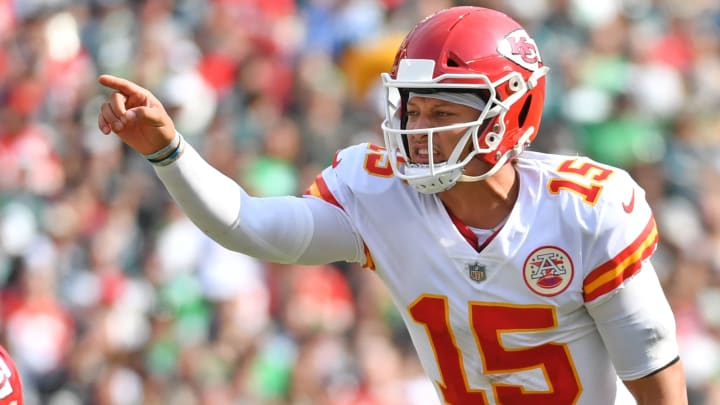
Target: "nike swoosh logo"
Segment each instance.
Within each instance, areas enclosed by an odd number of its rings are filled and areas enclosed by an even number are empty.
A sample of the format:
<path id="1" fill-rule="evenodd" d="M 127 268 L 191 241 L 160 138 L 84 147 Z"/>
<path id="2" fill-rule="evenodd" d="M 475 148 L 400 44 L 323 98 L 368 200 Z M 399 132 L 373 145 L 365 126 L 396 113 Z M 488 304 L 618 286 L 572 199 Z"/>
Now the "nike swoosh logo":
<path id="1" fill-rule="evenodd" d="M 635 189 L 633 188 L 630 201 L 627 203 L 622 203 L 622 206 L 625 212 L 629 214 L 630 212 L 631 214 L 634 209 L 635 199 Z"/>
<path id="2" fill-rule="evenodd" d="M 332 165 L 333 168 L 336 168 L 339 164 L 342 159 L 338 157 L 340 152 L 338 149 L 335 154 L 333 158 Z"/>

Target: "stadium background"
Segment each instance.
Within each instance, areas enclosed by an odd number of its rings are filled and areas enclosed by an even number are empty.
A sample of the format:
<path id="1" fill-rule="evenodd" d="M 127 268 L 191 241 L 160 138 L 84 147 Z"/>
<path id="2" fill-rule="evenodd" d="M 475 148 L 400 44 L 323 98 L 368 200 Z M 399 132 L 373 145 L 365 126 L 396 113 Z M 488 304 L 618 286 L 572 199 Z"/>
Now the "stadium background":
<path id="1" fill-rule="evenodd" d="M 226 251 L 198 232 L 172 203 L 147 162 L 96 129 L 96 116 L 103 96 L 95 77 L 105 72 L 133 79 L 154 91 L 172 112 L 179 130 L 214 165 L 258 195 L 299 194 L 339 147 L 359 141 L 380 142 L 378 73 L 387 69 L 400 39 L 422 15 L 459 2 L 444 0 L 147 0 L 0 0 L 0 340 L 13 354 L 22 372 L 28 404 L 200 404 L 437 405 L 431 385 L 423 376 L 407 336 L 382 286 L 370 272 L 345 264 L 308 267 L 271 264 Z M 549 67 L 548 103 L 536 150 L 582 154 L 629 169 L 646 189 L 663 237 L 654 261 L 673 307 L 693 405 L 720 404 L 720 4 L 715 0 L 498 0 L 461 2 L 504 10 L 523 23 L 535 38 Z"/>

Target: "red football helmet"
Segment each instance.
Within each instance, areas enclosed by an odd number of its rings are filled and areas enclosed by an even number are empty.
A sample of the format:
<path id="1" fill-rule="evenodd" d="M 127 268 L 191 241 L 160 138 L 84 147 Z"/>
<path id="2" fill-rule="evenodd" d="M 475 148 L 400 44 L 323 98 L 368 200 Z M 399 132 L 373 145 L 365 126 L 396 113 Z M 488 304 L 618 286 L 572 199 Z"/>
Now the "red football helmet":
<path id="1" fill-rule="evenodd" d="M 22 387 L 20 377 L 14 362 L 11 357 L 4 348 L 0 345 L 0 405 L 23 405 Z"/>
<path id="2" fill-rule="evenodd" d="M 543 109 L 545 92 L 545 75 L 549 69 L 544 66 L 535 42 L 519 24 L 504 14 L 494 10 L 477 7 L 452 7 L 438 12 L 420 21 L 407 36 L 398 51 L 391 72 L 382 74 L 387 100 L 386 117 L 382 125 L 386 147 L 390 155 L 399 157 L 389 159 L 395 174 L 423 193 L 435 193 L 449 189 L 458 181 L 479 181 L 495 173 L 500 167 L 523 151 L 537 135 Z M 405 126 L 405 107 L 410 91 L 422 93 L 435 92 L 458 92 L 475 94 L 482 99 L 483 110 L 476 121 L 441 127 L 407 130 Z M 468 129 L 446 162 L 434 162 L 431 156 L 429 165 L 410 162 L 406 145 L 407 135 L 427 135 L 428 150 L 432 151 L 433 133 L 460 128 Z M 476 157 L 488 162 L 493 168 L 480 175 L 471 176 L 464 173 L 465 166 Z"/>

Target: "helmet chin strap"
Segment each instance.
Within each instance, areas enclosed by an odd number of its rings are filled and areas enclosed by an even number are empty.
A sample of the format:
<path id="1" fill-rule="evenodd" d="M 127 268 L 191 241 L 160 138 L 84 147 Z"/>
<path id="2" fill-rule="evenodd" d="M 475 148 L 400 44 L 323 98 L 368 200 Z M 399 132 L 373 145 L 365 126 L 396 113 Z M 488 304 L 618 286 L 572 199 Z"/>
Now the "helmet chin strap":
<path id="1" fill-rule="evenodd" d="M 473 176 L 462 174 L 457 180 L 457 182 L 475 182 L 487 179 L 495 174 L 512 158 L 522 153 L 529 144 L 528 140 L 534 132 L 535 128 L 530 126 L 523 134 L 516 145 L 512 149 L 507 151 L 505 154 L 501 156 L 493 167 L 483 174 L 477 176 Z"/>

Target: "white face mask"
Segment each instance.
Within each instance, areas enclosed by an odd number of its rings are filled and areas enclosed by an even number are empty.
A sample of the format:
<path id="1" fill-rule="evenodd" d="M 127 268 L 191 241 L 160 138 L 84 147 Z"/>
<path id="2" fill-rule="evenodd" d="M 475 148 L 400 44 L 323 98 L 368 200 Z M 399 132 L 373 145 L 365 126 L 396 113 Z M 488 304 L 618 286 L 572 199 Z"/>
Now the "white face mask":
<path id="1" fill-rule="evenodd" d="M 498 149 L 506 132 L 505 116 L 511 106 L 527 93 L 529 87 L 519 72 L 510 72 L 493 83 L 486 74 L 444 74 L 433 78 L 434 61 L 407 59 L 400 61 L 396 80 L 386 73 L 381 75 L 386 93 L 385 119 L 381 125 L 389 158 L 394 174 L 422 193 L 432 194 L 448 190 L 459 181 L 468 182 L 481 181 L 493 175 L 511 158 L 522 152 L 535 130 L 531 127 L 521 136 L 514 148 L 501 154 Z M 432 128 L 406 129 L 402 127 L 400 113 L 403 108 L 400 89 L 421 89 L 408 96 L 432 97 L 477 109 L 480 113 L 477 120 Z M 431 152 L 428 164 L 411 163 L 404 141 L 408 135 L 427 135 L 427 151 L 433 151 L 433 138 L 435 134 L 447 131 L 457 131 L 462 129 L 466 130 L 445 162 L 434 162 Z M 464 173 L 467 164 L 477 157 L 492 153 L 496 163 L 483 174 L 471 175 Z M 504 100 L 499 100 L 496 88 L 513 85 L 516 91 Z M 486 133 L 479 133 L 485 122 L 492 119 L 494 124 Z M 476 95 L 479 90 L 487 94 L 486 101 Z M 446 80 L 465 79 L 469 82 L 442 82 Z M 422 89 L 430 90 L 426 95 Z M 471 151 L 462 156 L 466 150 Z"/>
<path id="2" fill-rule="evenodd" d="M 430 162 L 426 164 L 419 164 L 408 162 L 403 166 L 403 174 L 414 180 L 409 181 L 415 188 L 424 193 L 435 193 L 447 190 L 454 185 L 463 174 L 464 165 L 454 167 L 458 162 L 463 151 L 467 149 L 467 145 L 479 129 L 479 125 L 461 124 L 452 127 L 461 128 L 467 127 L 467 129 L 456 145 L 451 154 L 445 162 L 434 162 L 433 156 L 430 156 Z M 408 102 L 415 97 L 425 97 L 462 105 L 475 109 L 479 113 L 484 110 L 486 103 L 475 94 L 467 93 L 442 92 L 422 93 L 410 92 L 408 96 Z M 431 130 L 423 129 L 421 133 L 428 135 L 428 150 L 433 151 L 434 135 L 441 131 L 438 127 Z M 427 176 L 429 169 L 432 176 Z"/>
<path id="3" fill-rule="evenodd" d="M 386 145 L 389 151 L 396 151 L 406 163 L 399 165 L 393 165 L 395 174 L 407 182 L 420 192 L 430 194 L 436 193 L 448 190 L 464 177 L 464 167 L 482 150 L 477 142 L 478 132 L 483 124 L 494 112 L 489 109 L 485 102 L 473 92 L 461 92 L 439 91 L 426 93 L 416 92 L 410 92 L 407 98 L 420 97 L 426 97 L 466 106 L 477 110 L 479 116 L 476 121 L 465 122 L 434 128 L 400 129 L 400 118 L 396 116 L 393 120 L 393 125 L 383 125 Z M 453 150 L 444 162 L 435 162 L 431 153 L 429 163 L 421 164 L 409 162 L 408 151 L 405 150 L 404 140 L 407 136 L 418 135 L 427 135 L 427 150 L 433 151 L 434 137 L 438 132 L 466 130 Z M 463 152 L 469 149 L 470 153 L 462 156 Z"/>

